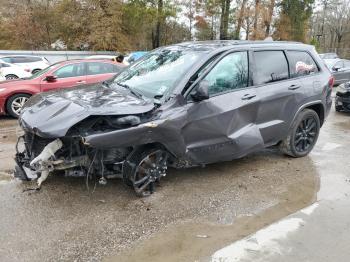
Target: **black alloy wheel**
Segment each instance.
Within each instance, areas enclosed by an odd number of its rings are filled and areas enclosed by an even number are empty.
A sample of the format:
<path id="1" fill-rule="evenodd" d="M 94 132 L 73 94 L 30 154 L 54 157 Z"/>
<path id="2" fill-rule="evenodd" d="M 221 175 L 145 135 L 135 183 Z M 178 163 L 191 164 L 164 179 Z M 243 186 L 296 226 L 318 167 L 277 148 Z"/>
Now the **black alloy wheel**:
<path id="1" fill-rule="evenodd" d="M 319 135 L 320 127 L 320 120 L 318 114 L 314 110 L 310 109 L 305 109 L 301 111 L 295 119 L 289 131 L 287 136 L 280 144 L 280 150 L 285 154 L 294 157 L 301 157 L 305 156 L 310 153 L 317 141 Z"/>
<path id="2" fill-rule="evenodd" d="M 307 152 L 309 148 L 314 146 L 318 130 L 317 129 L 317 121 L 314 116 L 309 115 L 301 121 L 296 131 L 294 140 L 294 144 L 296 151 L 302 153 Z"/>

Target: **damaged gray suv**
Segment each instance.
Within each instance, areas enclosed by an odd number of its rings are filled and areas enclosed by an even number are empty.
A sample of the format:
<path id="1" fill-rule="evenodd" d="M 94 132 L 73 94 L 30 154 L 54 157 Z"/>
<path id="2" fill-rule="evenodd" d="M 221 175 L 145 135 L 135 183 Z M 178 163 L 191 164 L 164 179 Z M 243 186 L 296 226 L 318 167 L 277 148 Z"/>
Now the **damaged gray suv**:
<path id="1" fill-rule="evenodd" d="M 154 50 L 107 82 L 39 94 L 31 98 L 22 110 L 19 122 L 25 132 L 17 144 L 24 142 L 25 147 L 21 150 L 17 147 L 15 176 L 25 180 L 37 179 L 39 188 L 51 171 L 62 171 L 68 176 L 81 176 L 87 179 L 98 177 L 100 183 L 104 184 L 111 176 L 118 176 L 140 196 L 145 196 L 154 192 L 156 183 L 166 174 L 168 167 L 184 168 L 240 158 L 252 152 L 275 145 L 279 146 L 283 153 L 293 157 L 303 157 L 311 151 L 317 140 L 320 129 L 331 107 L 332 76 L 312 46 L 297 43 L 279 42 L 211 41 L 183 43 Z"/>

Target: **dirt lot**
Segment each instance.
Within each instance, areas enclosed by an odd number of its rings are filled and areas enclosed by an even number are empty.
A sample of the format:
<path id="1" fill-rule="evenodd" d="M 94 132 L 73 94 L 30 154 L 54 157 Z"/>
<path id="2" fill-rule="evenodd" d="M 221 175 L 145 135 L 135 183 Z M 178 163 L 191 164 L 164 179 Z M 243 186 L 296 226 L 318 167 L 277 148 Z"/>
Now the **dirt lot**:
<path id="1" fill-rule="evenodd" d="M 97 186 L 95 193 L 88 193 L 83 179 L 52 176 L 44 183 L 41 191 L 26 191 L 34 183 L 23 183 L 12 178 L 11 171 L 14 165 L 13 157 L 16 133 L 20 132 L 15 121 L 8 118 L 0 118 L 0 224 L 0 261 L 179 261 L 193 261 L 200 258 L 206 257 L 223 245 L 248 234 L 312 203 L 319 188 L 319 171 L 315 161 L 320 154 L 324 157 L 332 152 L 323 149 L 330 134 L 334 132 L 344 133 L 336 138 L 340 144 L 350 141 L 349 118 L 346 114 L 332 112 L 322 131 L 314 153 L 307 157 L 299 159 L 294 159 L 283 156 L 276 149 L 268 149 L 235 161 L 211 165 L 204 168 L 196 168 L 184 170 L 170 170 L 155 193 L 150 197 L 142 199 L 138 198 L 118 180 L 110 180 L 106 186 Z"/>

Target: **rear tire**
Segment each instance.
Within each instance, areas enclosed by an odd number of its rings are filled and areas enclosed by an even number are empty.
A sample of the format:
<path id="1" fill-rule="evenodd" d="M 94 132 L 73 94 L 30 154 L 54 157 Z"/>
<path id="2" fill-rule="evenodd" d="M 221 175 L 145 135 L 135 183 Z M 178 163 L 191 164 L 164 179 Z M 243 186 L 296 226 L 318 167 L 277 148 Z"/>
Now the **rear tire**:
<path id="1" fill-rule="evenodd" d="M 21 110 L 23 106 L 29 98 L 31 96 L 27 94 L 17 94 L 12 96 L 8 99 L 8 100 L 6 104 L 7 113 L 13 117 L 16 118 L 18 118 Z"/>
<path id="2" fill-rule="evenodd" d="M 36 74 L 38 72 L 42 70 L 40 69 L 34 69 L 32 72 L 32 74 Z"/>
<path id="3" fill-rule="evenodd" d="M 290 129 L 287 136 L 280 145 L 280 150 L 285 154 L 296 158 L 301 157 L 308 155 L 313 148 L 317 141 L 319 135 L 320 127 L 320 122 L 318 114 L 314 111 L 310 109 L 305 109 L 297 116 Z"/>
<path id="4" fill-rule="evenodd" d="M 20 78 L 18 76 L 13 74 L 10 74 L 5 76 L 6 80 L 14 80 Z"/>

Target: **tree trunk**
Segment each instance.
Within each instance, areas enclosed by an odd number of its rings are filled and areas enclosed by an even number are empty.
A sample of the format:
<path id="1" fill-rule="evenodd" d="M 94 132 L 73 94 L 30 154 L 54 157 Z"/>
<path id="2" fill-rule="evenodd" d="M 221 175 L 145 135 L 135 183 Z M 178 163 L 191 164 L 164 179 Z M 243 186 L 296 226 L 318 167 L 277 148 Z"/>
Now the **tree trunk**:
<path id="1" fill-rule="evenodd" d="M 221 0 L 221 11 L 220 30 L 220 40 L 224 40 L 228 39 L 228 23 L 230 4 L 230 0 Z"/>
<path id="2" fill-rule="evenodd" d="M 265 38 L 269 36 L 270 35 L 271 25 L 273 13 L 275 6 L 275 0 L 271 0 L 270 3 L 268 10 L 268 17 L 265 23 L 266 28 L 265 31 Z"/>
<path id="3" fill-rule="evenodd" d="M 155 38 L 153 42 L 153 48 L 157 48 L 160 47 L 161 29 L 163 18 L 163 0 L 158 0 L 157 17 L 157 22 L 156 29 Z"/>
<path id="4" fill-rule="evenodd" d="M 242 1 L 239 14 L 237 21 L 237 24 L 234 36 L 235 39 L 239 39 L 240 37 L 240 31 L 242 26 L 244 14 L 245 12 L 245 8 L 247 1 L 248 0 L 242 0 Z"/>
<path id="5" fill-rule="evenodd" d="M 255 12 L 254 17 L 253 34 L 253 40 L 256 40 L 258 36 L 258 21 L 260 9 L 260 0 L 255 0 Z"/>

